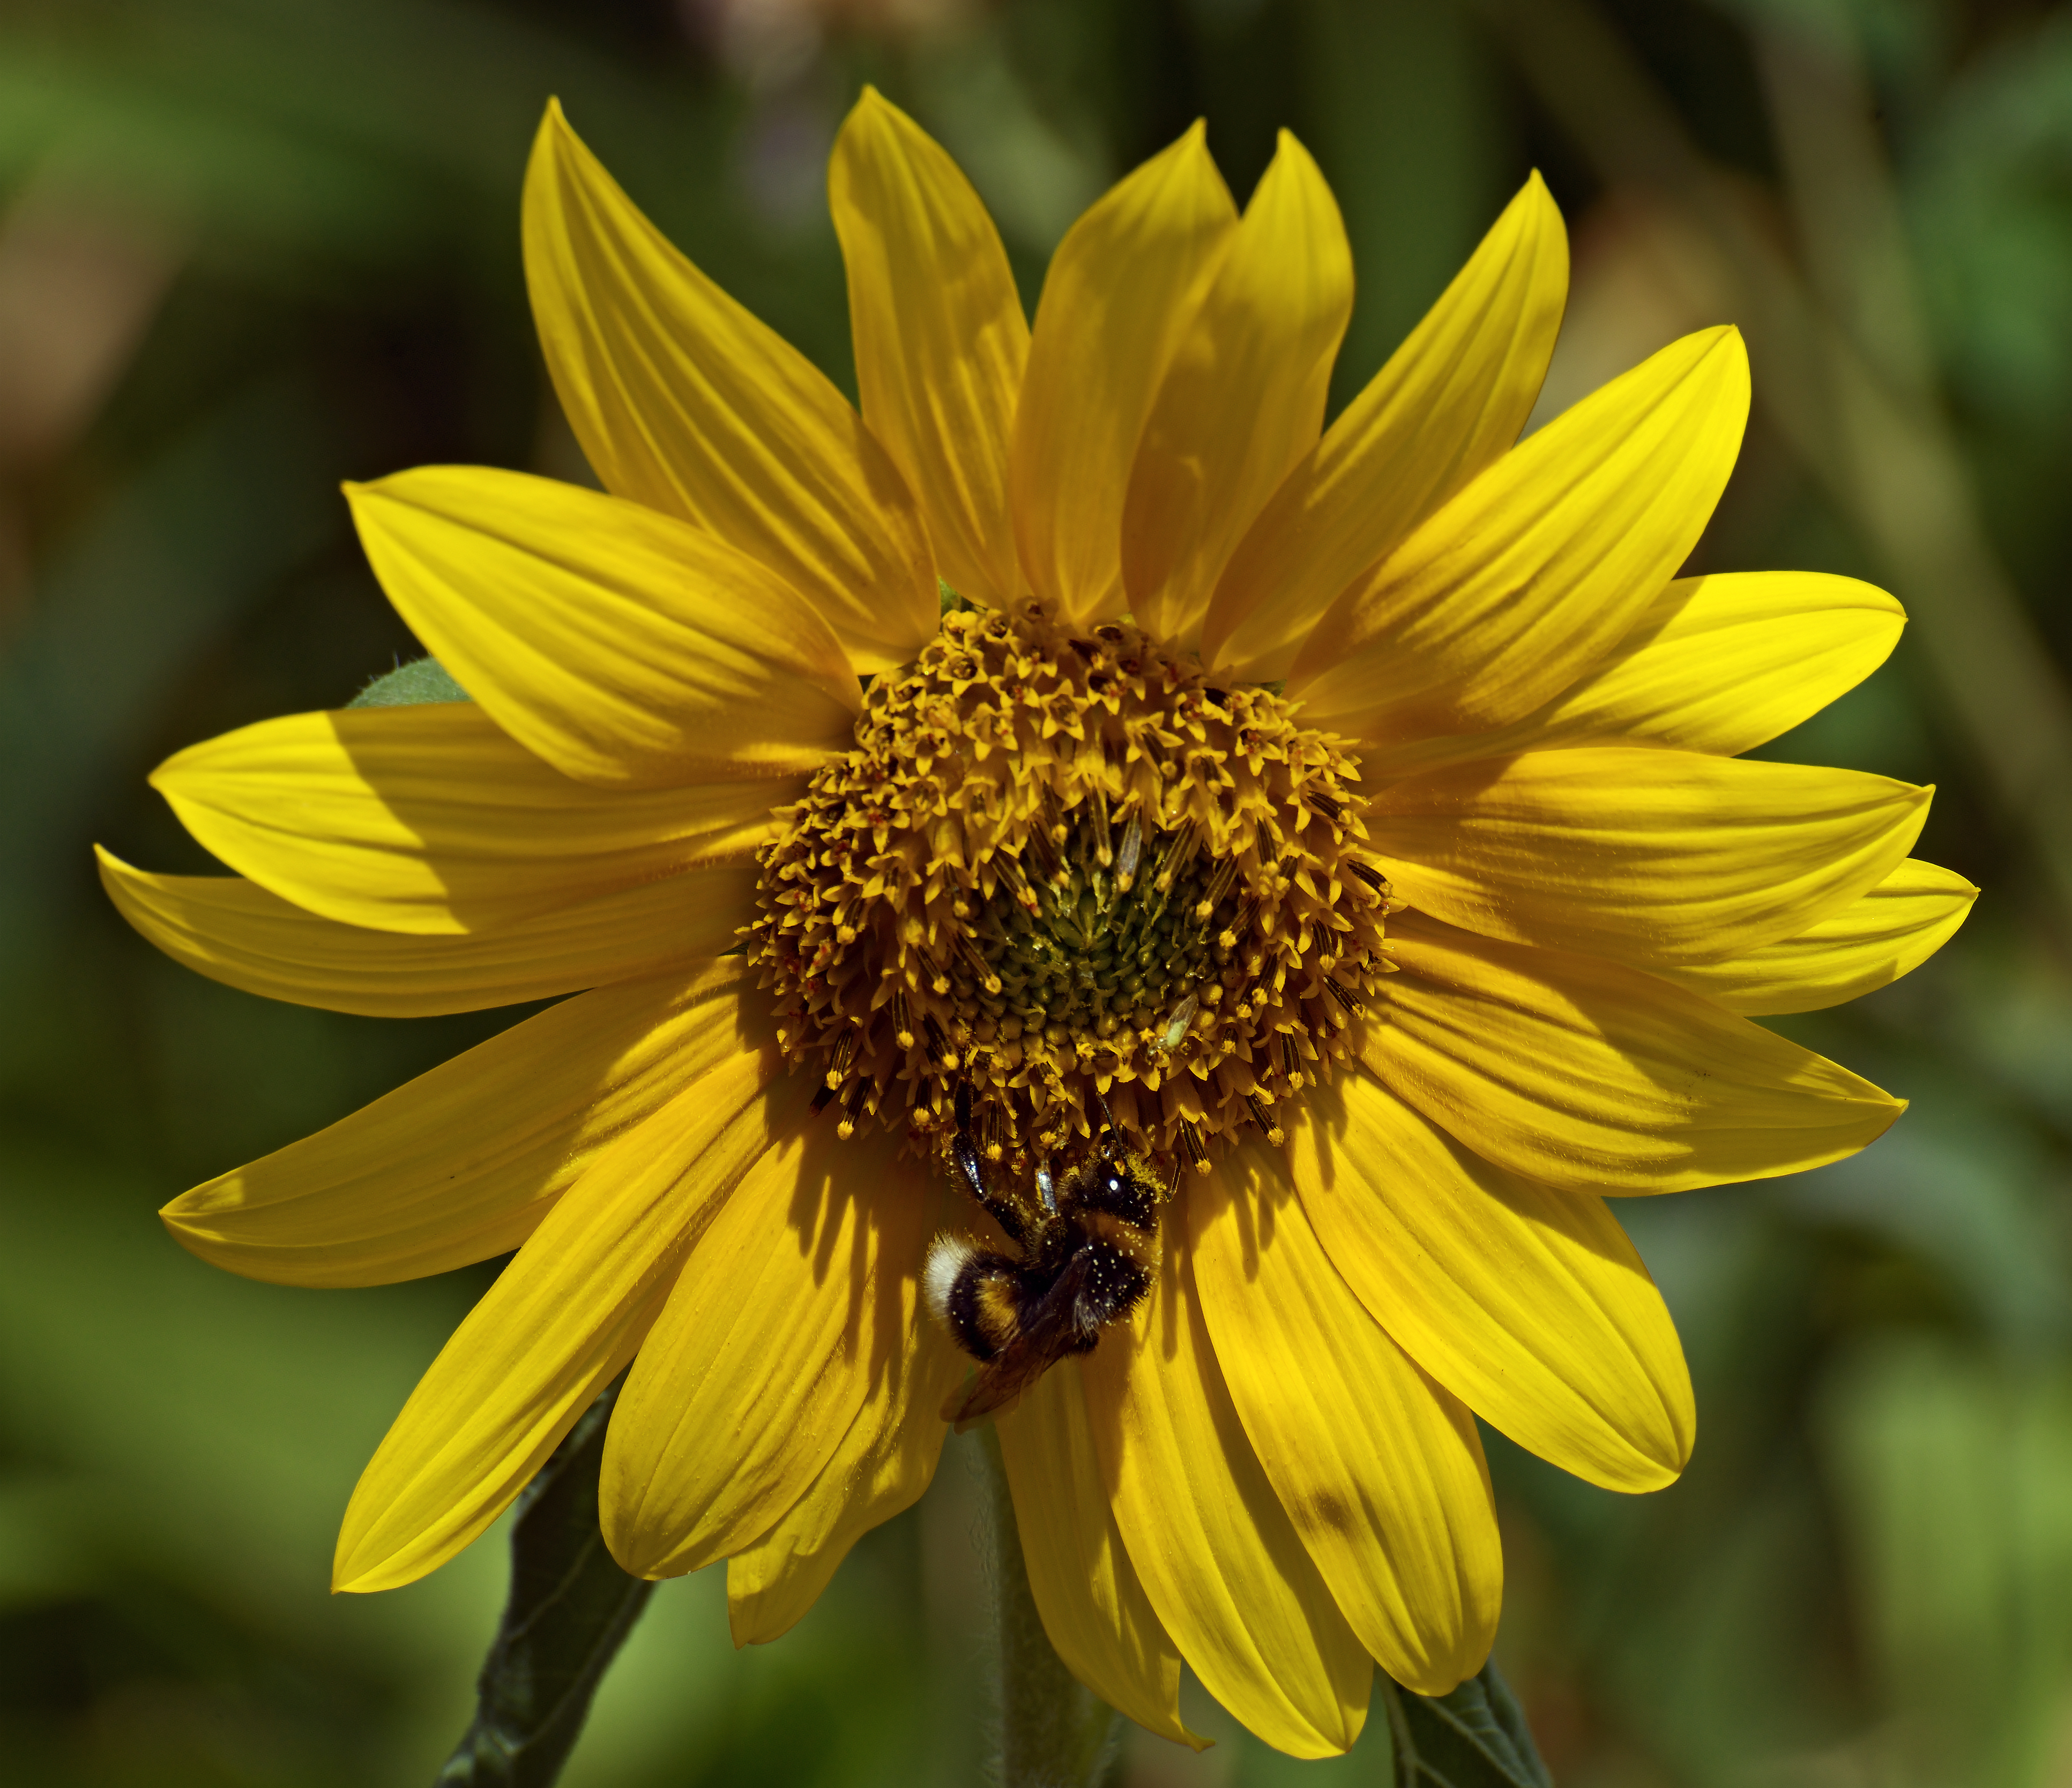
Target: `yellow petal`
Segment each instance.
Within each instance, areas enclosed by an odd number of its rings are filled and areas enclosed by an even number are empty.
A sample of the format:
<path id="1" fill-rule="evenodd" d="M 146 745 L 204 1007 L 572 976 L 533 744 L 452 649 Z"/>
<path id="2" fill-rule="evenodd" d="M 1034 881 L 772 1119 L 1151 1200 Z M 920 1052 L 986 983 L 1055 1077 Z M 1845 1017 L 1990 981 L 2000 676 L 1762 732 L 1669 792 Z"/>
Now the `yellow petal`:
<path id="1" fill-rule="evenodd" d="M 1284 129 L 1276 154 L 1255 191 L 1200 307 L 1180 341 L 1152 406 L 1129 478 L 1123 515 L 1122 572 L 1135 619 L 1149 631 L 1183 646 L 1192 643 L 1207 602 L 1233 548 L 1291 466 L 1318 441 L 1333 359 L 1350 313 L 1353 268 L 1342 221 L 1329 188 L 1308 153 Z"/>
<path id="2" fill-rule="evenodd" d="M 735 930 L 753 915 L 754 865 L 715 866 L 564 908 L 496 931 L 476 934 L 414 934 L 372 930 L 319 917 L 238 877 L 160 876 L 136 870 L 97 846 L 103 885 L 129 922 L 157 947 L 200 974 L 249 992 L 306 1006 L 376 1016 L 417 1016 L 482 1010 L 658 974 L 673 965 L 719 955 L 734 946 Z"/>
<path id="3" fill-rule="evenodd" d="M 947 1429 L 939 1409 L 967 1363 L 936 1324 L 924 1320 L 915 1325 L 913 1347 L 891 1357 L 891 1376 L 880 1391 L 868 1398 L 833 1452 L 801 1497 L 766 1535 L 728 1558 L 727 1588 L 730 1626 L 736 1646 L 769 1642 L 782 1635 L 810 1610 L 857 1538 L 918 1500 L 932 1479 Z"/>
<path id="4" fill-rule="evenodd" d="M 1299 653 L 1288 690 L 1305 703 L 1305 720 L 1367 740 L 1487 729 L 1518 720 L 1581 677 L 1613 649 L 1695 546 L 1737 457 L 1749 398 L 1746 356 L 1737 332 L 1725 327 L 1684 338 L 1577 404 L 1499 459 L 1331 606 Z"/>
<path id="5" fill-rule="evenodd" d="M 1419 911 L 1483 934 L 1654 967 L 1720 959 L 1806 929 L 1877 884 L 1905 859 L 1926 818 L 1931 790 L 1858 772 L 1734 759 L 1655 747 L 1590 746 L 1460 764 L 1396 782 L 1375 796 L 1365 817 L 1396 893 Z"/>
<path id="6" fill-rule="evenodd" d="M 1803 1171 L 1855 1153 L 1884 1132 L 1905 1105 L 1848 1071 L 1662 979 L 1606 961 L 1487 940 L 1408 912 L 1389 922 L 1396 966 L 1360 1036 L 1362 1060 L 1386 1086 L 1478 1154 L 1513 1172 L 1569 1191 L 1628 1194 L 1664 1192 Z"/>
<path id="7" fill-rule="evenodd" d="M 1075 619 L 1098 618 L 1124 611 L 1120 555 L 1124 497 L 1141 436 L 1163 376 L 1217 269 L 1237 224 L 1237 211 L 1206 146 L 1204 126 L 1199 124 L 1118 183 L 1076 221 L 1053 254 L 1045 279 L 1015 420 L 1009 461 L 1013 511 L 1022 566 L 1034 590 Z"/>
<path id="8" fill-rule="evenodd" d="M 1202 628 L 1203 661 L 1248 681 L 1283 679 L 1316 619 L 1350 584 L 1515 443 L 1540 389 L 1565 302 L 1569 261 L 1562 217 L 1536 171 L 1430 311 L 1285 481 L 1247 533 L 1218 584 Z"/>
<path id="9" fill-rule="evenodd" d="M 1081 1364 L 1088 1414 L 1109 1503 L 1133 1566 L 1160 1620 L 1207 1689 L 1251 1731 L 1280 1750 L 1301 1757 L 1340 1754 L 1356 1740 L 1364 1722 L 1373 1667 L 1298 1536 L 1247 1436 L 1216 1360 L 1190 1264 L 1184 1216 L 1169 1204 L 1161 1278 L 1128 1329 L 1111 1328 Z"/>
<path id="10" fill-rule="evenodd" d="M 1729 756 L 1753 748 L 1803 722 L 1867 677 L 1888 657 L 1905 624 L 1901 606 L 1885 593 L 1855 580 L 1817 572 L 1724 573 L 1671 581 L 1613 651 L 1591 674 L 1513 725 L 1490 732 L 1380 741 L 1362 753 L 1362 773 L 1370 777 L 1408 774 L 1447 763 L 1590 743 L 1655 744 Z"/>
<path id="11" fill-rule="evenodd" d="M 1502 1560 L 1492 1492 L 1473 1419 L 1461 1404 L 1425 1376 L 1369 1314 L 1328 1257 L 1288 1184 L 1288 1163 L 1276 1151 L 1248 1145 L 1187 1196 L 1186 1210 L 1202 1310 L 1229 1392 L 1268 1478 L 1355 1633 L 1392 1678 L 1421 1694 L 1445 1694 L 1482 1667 L 1494 1634 L 1502 1591 Z"/>
<path id="12" fill-rule="evenodd" d="M 1199 1750 L 1209 1742 L 1186 1728 L 1178 1712 L 1181 1657 L 1151 1606 L 1108 1507 L 1087 1417 L 1078 1361 L 1069 1359 L 1050 1368 L 996 1425 L 1013 1499 L 1015 1523 L 1034 1598 L 1050 1642 L 1073 1674 L 1100 1697 L 1149 1730 Z"/>
<path id="13" fill-rule="evenodd" d="M 686 789 L 602 790 L 564 777 L 510 738 L 475 703 L 458 702 L 306 713 L 261 722 L 187 748 L 162 764 L 150 778 L 190 832 L 229 867 L 287 900 L 342 923 L 413 933 L 454 933 L 493 929 L 709 862 L 745 859 L 775 830 L 769 811 L 802 792 L 802 781 L 729 781 Z"/>
<path id="14" fill-rule="evenodd" d="M 826 1465 L 866 1401 L 889 1396 L 923 1322 L 917 1282 L 928 1235 L 929 1201 L 919 1170 L 896 1161 L 894 1140 L 882 1134 L 841 1142 L 832 1121 L 808 1118 L 810 1078 L 798 1077 L 773 1101 L 783 1112 L 775 1143 L 757 1163 L 693 1252 L 623 1389 L 605 1450 L 600 1484 L 601 1524 L 614 1555 L 629 1573 L 652 1578 L 680 1575 L 742 1549 L 771 1530 Z"/>
<path id="15" fill-rule="evenodd" d="M 1979 890 L 1960 876 L 1922 861 L 1910 859 L 1863 896 L 1795 936 L 1781 939 L 1725 961 L 1663 970 L 1664 977 L 1710 998 L 1733 1011 L 1752 1016 L 1811 1011 L 1852 1000 L 1910 972 L 1942 946 L 1963 923 Z"/>
<path id="16" fill-rule="evenodd" d="M 479 467 L 429 467 L 346 490 L 368 560 L 404 621 L 499 726 L 565 774 L 602 785 L 654 786 L 722 779 L 811 774 L 832 751 L 847 748 L 861 705 L 858 683 L 839 640 L 816 610 L 769 572 L 705 531 L 623 499 L 528 474 Z"/>
<path id="17" fill-rule="evenodd" d="M 619 188 L 550 102 L 536 141 L 524 187 L 523 235 L 527 279 L 546 363 L 574 431 L 605 486 L 616 494 L 697 523 L 769 568 L 813 604 L 835 628 L 858 670 L 876 671 L 903 664 L 936 629 L 939 603 L 920 515 L 895 465 L 838 391 L 808 359 L 728 296 L 668 242 Z"/>
<path id="18" fill-rule="evenodd" d="M 1601 1198 L 1553 1191 L 1504 1171 L 1446 1136 L 1363 1072 L 1354 1071 L 1307 1096 L 1305 1111 L 1289 1126 L 1289 1172 L 1318 1239 L 1363 1304 L 1417 1363 L 1495 1428 L 1530 1450 L 1588 1481 L 1621 1491 L 1651 1491 L 1673 1481 L 1688 1462 L 1695 1436 L 1696 1406 L 1675 1327 L 1641 1260 Z"/>
<path id="19" fill-rule="evenodd" d="M 991 607 L 1001 607 L 1020 591 L 1007 492 L 1007 445 L 1029 345 L 1029 331 L 1003 245 L 983 203 L 948 154 L 904 113 L 868 85 L 838 134 L 829 166 L 828 199 L 845 265 L 860 395 L 865 419 L 919 498 L 940 572 L 959 593 Z"/>
<path id="20" fill-rule="evenodd" d="M 775 1048 L 731 1053 L 652 1118 L 605 1147 L 504 1270 L 426 1374 L 363 1474 L 344 1518 L 334 1569 L 335 1588 L 357 1591 L 397 1587 L 435 1569 L 481 1532 L 523 1487 L 599 1390 L 629 1363 L 660 1313 L 686 1251 L 744 1172 L 771 1146 L 767 1089 L 781 1060 Z"/>
<path id="21" fill-rule="evenodd" d="M 724 958 L 692 974 L 606 987 L 555 1006 L 443 1064 L 322 1131 L 187 1191 L 160 1212 L 176 1241 L 210 1263 L 255 1279 L 309 1286 L 363 1286 L 424 1277 L 494 1257 L 522 1244 L 615 1138 L 642 1126 L 686 1089 L 752 1045 L 738 1009 L 747 975 L 740 958 Z"/>

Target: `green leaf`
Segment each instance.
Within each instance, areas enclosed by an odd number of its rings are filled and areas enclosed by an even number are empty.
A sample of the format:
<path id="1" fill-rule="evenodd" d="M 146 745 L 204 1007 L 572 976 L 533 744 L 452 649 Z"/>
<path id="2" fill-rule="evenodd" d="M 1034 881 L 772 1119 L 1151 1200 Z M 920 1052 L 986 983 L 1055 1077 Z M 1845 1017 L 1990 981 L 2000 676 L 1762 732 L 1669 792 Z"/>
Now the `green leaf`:
<path id="1" fill-rule="evenodd" d="M 438 1778 L 438 1788 L 546 1788 L 556 1780 L 577 1739 L 598 1683 L 648 1601 L 655 1585 L 624 1573 L 606 1550 L 598 1524 L 598 1475 L 609 1417 L 619 1385 L 615 1382 L 587 1410 L 521 1496 L 514 1532 L 512 1588 L 504 1617 L 479 1680 L 476 1717 Z"/>
<path id="2" fill-rule="evenodd" d="M 389 672 L 372 679 L 347 705 L 353 707 L 470 701 L 473 699 L 435 659 L 428 656 L 400 665 Z"/>
<path id="3" fill-rule="evenodd" d="M 1423 1697 L 1384 1680 L 1383 1693 L 1395 1751 L 1396 1788 L 1552 1788 L 1552 1778 L 1537 1751 L 1523 1714 L 1493 1662 L 1444 1697 Z"/>

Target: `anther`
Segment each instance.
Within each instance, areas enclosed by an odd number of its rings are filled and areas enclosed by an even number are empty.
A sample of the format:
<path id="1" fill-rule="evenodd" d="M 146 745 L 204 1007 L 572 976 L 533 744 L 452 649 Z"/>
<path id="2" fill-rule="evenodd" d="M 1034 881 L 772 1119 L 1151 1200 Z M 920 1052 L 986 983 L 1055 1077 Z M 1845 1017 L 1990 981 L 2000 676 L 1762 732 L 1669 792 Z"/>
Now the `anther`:
<path id="1" fill-rule="evenodd" d="M 923 1012 L 923 1021 L 930 1057 L 946 1072 L 955 1072 L 960 1064 L 960 1055 L 951 1046 L 948 1040 L 932 1012 Z"/>
<path id="2" fill-rule="evenodd" d="M 1039 824 L 1037 829 L 1051 847 L 1063 846 L 1069 831 L 1059 809 L 1054 792 L 1046 783 L 1041 790 Z"/>
<path id="3" fill-rule="evenodd" d="M 954 934 L 953 947 L 963 958 L 987 994 L 998 994 L 1001 990 L 1001 978 L 966 933 L 960 930 Z"/>
<path id="4" fill-rule="evenodd" d="M 1342 823 L 1346 809 L 1342 803 L 1314 789 L 1305 792 L 1304 799 L 1308 805 L 1334 825 Z"/>
<path id="5" fill-rule="evenodd" d="M 1210 1171 L 1211 1163 L 1199 1130 L 1191 1119 L 1183 1117 L 1178 1120 L 1178 1130 L 1185 1153 L 1198 1175 L 1206 1175 Z"/>
<path id="6" fill-rule="evenodd" d="M 1299 1053 L 1293 1036 L 1285 1031 L 1277 1035 L 1277 1048 L 1283 1074 L 1291 1089 L 1299 1090 L 1305 1083 Z"/>
<path id="7" fill-rule="evenodd" d="M 847 1076 L 855 1053 L 857 1033 L 853 1028 L 845 1028 L 835 1043 L 832 1063 L 824 1076 L 824 1085 L 831 1090 L 839 1089 Z"/>
<path id="8" fill-rule="evenodd" d="M 1006 887 L 1017 904 L 1033 912 L 1039 904 L 1016 859 L 1005 851 L 996 851 L 990 859 L 996 874 Z"/>
<path id="9" fill-rule="evenodd" d="M 1277 1149 L 1285 1143 L 1285 1131 L 1271 1117 L 1256 1093 L 1248 1093 L 1243 1096 L 1255 1122 L 1265 1134 L 1269 1144 Z"/>
<path id="10" fill-rule="evenodd" d="M 1330 994 L 1348 1011 L 1356 1015 L 1363 1015 L 1367 1008 L 1360 999 L 1334 978 L 1327 978 L 1325 985 Z"/>
<path id="11" fill-rule="evenodd" d="M 1236 880 L 1239 866 L 1235 858 L 1226 858 L 1219 863 L 1203 894 L 1193 909 L 1197 922 L 1207 921 Z"/>
<path id="12" fill-rule="evenodd" d="M 1133 887 L 1141 855 L 1143 837 L 1139 816 L 1133 811 L 1122 837 L 1116 862 L 1116 884 L 1119 892 L 1127 893 Z"/>
<path id="13" fill-rule="evenodd" d="M 845 1141 L 852 1138 L 861 1119 L 866 1115 L 870 1097 L 870 1089 L 868 1082 L 859 1081 L 853 1084 L 844 1101 L 843 1115 L 837 1126 L 837 1134 L 840 1139 Z"/>
<path id="14" fill-rule="evenodd" d="M 1223 949 L 1234 949 L 1242 938 L 1249 933 L 1260 913 L 1262 904 L 1260 896 L 1256 892 L 1248 894 L 1234 919 L 1219 935 L 1217 942 Z"/>
<path id="15" fill-rule="evenodd" d="M 1385 898 L 1389 892 L 1389 884 L 1386 878 L 1370 866 L 1355 859 L 1346 859 L 1345 866 L 1358 879 Z"/>
<path id="16" fill-rule="evenodd" d="M 906 996 L 903 988 L 894 988 L 890 1002 L 894 1023 L 895 1044 L 902 1051 L 915 1048 L 916 1039 Z"/>
<path id="17" fill-rule="evenodd" d="M 1188 866 L 1195 853 L 1199 839 L 1195 822 L 1190 818 L 1177 830 L 1161 849 L 1158 870 L 1154 878 L 1153 887 L 1161 895 L 1170 892 L 1178 876 Z"/>
<path id="18" fill-rule="evenodd" d="M 1054 884 L 1064 871 L 1046 822 L 1039 815 L 1036 823 L 1031 826 L 1027 835 L 1026 847 L 1030 880 L 1043 885 Z"/>

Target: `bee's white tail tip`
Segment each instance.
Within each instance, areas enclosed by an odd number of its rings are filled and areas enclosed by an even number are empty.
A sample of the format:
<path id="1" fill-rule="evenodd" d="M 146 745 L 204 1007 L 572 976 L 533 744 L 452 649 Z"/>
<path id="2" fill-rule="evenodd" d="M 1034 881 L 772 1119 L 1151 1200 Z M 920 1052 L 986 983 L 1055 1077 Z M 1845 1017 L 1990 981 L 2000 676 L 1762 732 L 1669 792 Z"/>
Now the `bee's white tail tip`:
<path id="1" fill-rule="evenodd" d="M 922 1290 L 927 1308 L 938 1322 L 949 1327 L 950 1298 L 953 1288 L 967 1261 L 978 1251 L 976 1244 L 964 1236 L 945 1232 L 938 1235 L 930 1246 L 922 1274 Z"/>

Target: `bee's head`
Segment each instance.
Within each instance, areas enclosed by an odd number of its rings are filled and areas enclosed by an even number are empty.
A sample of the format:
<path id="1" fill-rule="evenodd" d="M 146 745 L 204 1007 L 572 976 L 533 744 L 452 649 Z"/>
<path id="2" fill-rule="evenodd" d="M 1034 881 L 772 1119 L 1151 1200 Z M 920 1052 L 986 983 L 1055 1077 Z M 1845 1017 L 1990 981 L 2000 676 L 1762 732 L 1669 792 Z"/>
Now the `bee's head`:
<path id="1" fill-rule="evenodd" d="M 1155 1228 L 1161 1188 L 1147 1159 L 1139 1151 L 1121 1149 L 1111 1152 L 1104 1147 L 1091 1166 L 1076 1198 L 1081 1208 L 1108 1214 L 1138 1230 L 1149 1231 Z"/>

